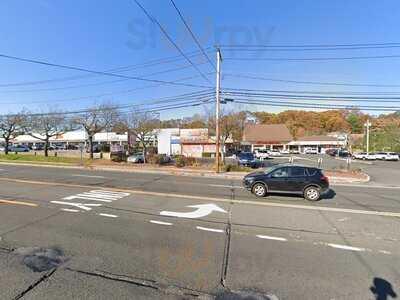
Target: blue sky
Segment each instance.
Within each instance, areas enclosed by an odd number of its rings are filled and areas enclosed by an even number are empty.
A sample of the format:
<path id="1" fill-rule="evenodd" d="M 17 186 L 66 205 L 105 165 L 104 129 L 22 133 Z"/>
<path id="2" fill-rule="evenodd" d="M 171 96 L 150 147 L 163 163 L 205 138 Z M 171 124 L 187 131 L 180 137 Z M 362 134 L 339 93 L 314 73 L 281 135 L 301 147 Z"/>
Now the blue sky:
<path id="1" fill-rule="evenodd" d="M 117 1 L 85 0 L 54 1 L 46 0 L 29 1 L 15 0 L 2 0 L 0 4 L 0 53 L 99 70 L 106 70 L 124 66 L 131 66 L 152 60 L 174 56 L 179 54 L 163 37 L 161 33 L 146 17 L 133 1 L 123 0 Z M 372 43 L 399 42 L 400 14 L 400 4 L 397 0 L 374 1 L 359 0 L 347 1 L 285 0 L 219 1 L 211 0 L 193 1 L 174 0 L 188 21 L 205 48 L 217 44 L 259 44 L 282 45 Z M 84 108 L 104 101 L 123 104 L 133 104 L 154 99 L 202 90 L 189 87 L 157 86 L 142 88 L 151 84 L 145 82 L 130 80 L 116 82 L 117 78 L 98 76 L 44 84 L 7 86 L 3 85 L 84 75 L 83 73 L 12 61 L 0 57 L 0 113 L 16 112 L 24 108 L 35 111 L 57 108 L 67 110 Z M 243 74 L 291 80 L 383 84 L 400 84 L 400 58 L 371 60 L 315 62 L 224 61 L 222 67 L 223 73 L 233 72 Z M 271 89 L 355 92 L 400 92 L 400 88 L 386 88 L 304 85 L 230 78 L 226 76 L 222 80 L 223 87 L 258 89 Z M 183 26 L 169 0 L 140 1 L 146 9 L 156 17 L 185 52 L 198 50 Z M 172 63 L 133 69 L 122 74 L 170 81 L 199 74 L 192 68 L 151 76 L 151 73 L 187 66 L 185 59 Z M 278 53 L 262 53 L 263 57 L 302 57 L 391 55 L 400 54 L 400 48 L 366 50 L 299 53 L 282 52 Z M 200 107 L 164 112 L 162 118 L 181 117 L 204 109 Z M 202 85 L 210 85 L 200 77 L 184 82 Z M 243 53 L 223 52 L 223 57 L 241 57 Z M 252 106 L 245 108 L 275 111 L 284 109 Z M 210 66 L 205 63 L 199 66 L 204 73 L 212 72 Z M 198 63 L 205 61 L 199 56 L 193 59 Z M 215 59 L 215 53 L 210 52 L 211 59 Z M 214 75 L 210 74 L 209 79 L 214 82 Z"/>

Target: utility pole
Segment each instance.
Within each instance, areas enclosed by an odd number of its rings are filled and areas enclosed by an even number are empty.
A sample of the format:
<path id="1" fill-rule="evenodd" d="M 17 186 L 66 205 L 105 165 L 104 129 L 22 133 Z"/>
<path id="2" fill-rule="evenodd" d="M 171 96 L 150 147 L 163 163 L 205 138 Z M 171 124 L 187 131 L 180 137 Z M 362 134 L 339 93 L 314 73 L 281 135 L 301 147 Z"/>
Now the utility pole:
<path id="1" fill-rule="evenodd" d="M 364 125 L 366 128 L 366 151 L 368 155 L 369 153 L 369 129 L 372 124 L 371 124 L 369 120 L 367 120 L 367 121 Z"/>
<path id="2" fill-rule="evenodd" d="M 219 48 L 217 48 L 217 63 L 216 84 L 216 157 L 215 155 L 216 161 L 216 172 L 219 173 L 220 171 L 220 80 L 220 75 L 220 70 L 221 66 L 220 66 L 222 58 L 221 57 L 221 53 Z"/>

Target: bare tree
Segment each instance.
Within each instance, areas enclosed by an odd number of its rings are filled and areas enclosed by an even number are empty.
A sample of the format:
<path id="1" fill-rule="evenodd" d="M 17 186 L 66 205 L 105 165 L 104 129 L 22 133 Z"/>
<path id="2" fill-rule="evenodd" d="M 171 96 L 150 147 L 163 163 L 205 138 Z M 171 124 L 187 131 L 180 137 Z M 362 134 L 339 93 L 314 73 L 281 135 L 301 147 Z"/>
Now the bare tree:
<path id="1" fill-rule="evenodd" d="M 118 118 L 118 111 L 111 105 L 106 105 L 102 104 L 94 107 L 79 115 L 73 119 L 73 124 L 80 126 L 86 131 L 89 148 L 90 158 L 93 159 L 93 139 L 95 134 L 102 132 L 112 127 Z"/>
<path id="2" fill-rule="evenodd" d="M 20 114 L 12 115 L 1 116 L 0 119 L 0 135 L 4 140 L 5 145 L 4 150 L 5 154 L 7 155 L 9 151 L 10 140 L 15 137 L 15 136 L 21 129 L 22 124 L 23 120 L 23 115 L 21 112 Z"/>
<path id="3" fill-rule="evenodd" d="M 29 114 L 28 113 L 23 126 L 25 133 L 31 136 L 36 139 L 41 140 L 44 144 L 44 153 L 45 157 L 48 157 L 48 153 L 50 142 L 50 138 L 54 137 L 61 134 L 66 131 L 65 122 L 65 116 L 62 112 L 58 111 L 52 111 L 47 113 L 35 114 Z"/>
<path id="4" fill-rule="evenodd" d="M 133 112 L 129 113 L 125 119 L 126 128 L 129 136 L 134 138 L 136 142 L 138 142 L 143 149 L 143 156 L 146 163 L 146 158 L 147 150 L 153 141 L 154 132 L 160 125 L 160 120 L 152 113 L 144 113 L 132 111 Z"/>

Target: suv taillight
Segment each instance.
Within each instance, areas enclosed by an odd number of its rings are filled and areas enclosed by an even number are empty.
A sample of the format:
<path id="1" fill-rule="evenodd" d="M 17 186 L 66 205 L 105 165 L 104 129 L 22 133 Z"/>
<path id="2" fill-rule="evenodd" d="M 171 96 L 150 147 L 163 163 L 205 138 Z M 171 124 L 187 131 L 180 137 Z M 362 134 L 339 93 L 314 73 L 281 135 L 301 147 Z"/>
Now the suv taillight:
<path id="1" fill-rule="evenodd" d="M 329 180 L 327 176 L 323 175 L 322 175 L 320 179 L 322 181 L 329 182 Z"/>

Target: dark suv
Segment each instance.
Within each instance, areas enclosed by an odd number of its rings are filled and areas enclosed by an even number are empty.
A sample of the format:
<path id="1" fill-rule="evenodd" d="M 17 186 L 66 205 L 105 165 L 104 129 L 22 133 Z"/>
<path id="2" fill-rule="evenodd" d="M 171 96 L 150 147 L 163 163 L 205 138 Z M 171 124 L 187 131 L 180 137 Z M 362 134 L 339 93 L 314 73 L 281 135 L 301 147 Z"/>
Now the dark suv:
<path id="1" fill-rule="evenodd" d="M 276 165 L 259 172 L 254 172 L 249 174 L 244 177 L 243 182 L 245 188 L 249 190 L 258 197 L 263 197 L 267 195 L 267 193 L 282 193 L 303 195 L 305 199 L 312 201 L 316 201 L 320 199 L 321 194 L 329 189 L 328 177 L 324 176 L 321 169 L 317 168 L 298 165 L 284 165 Z"/>

